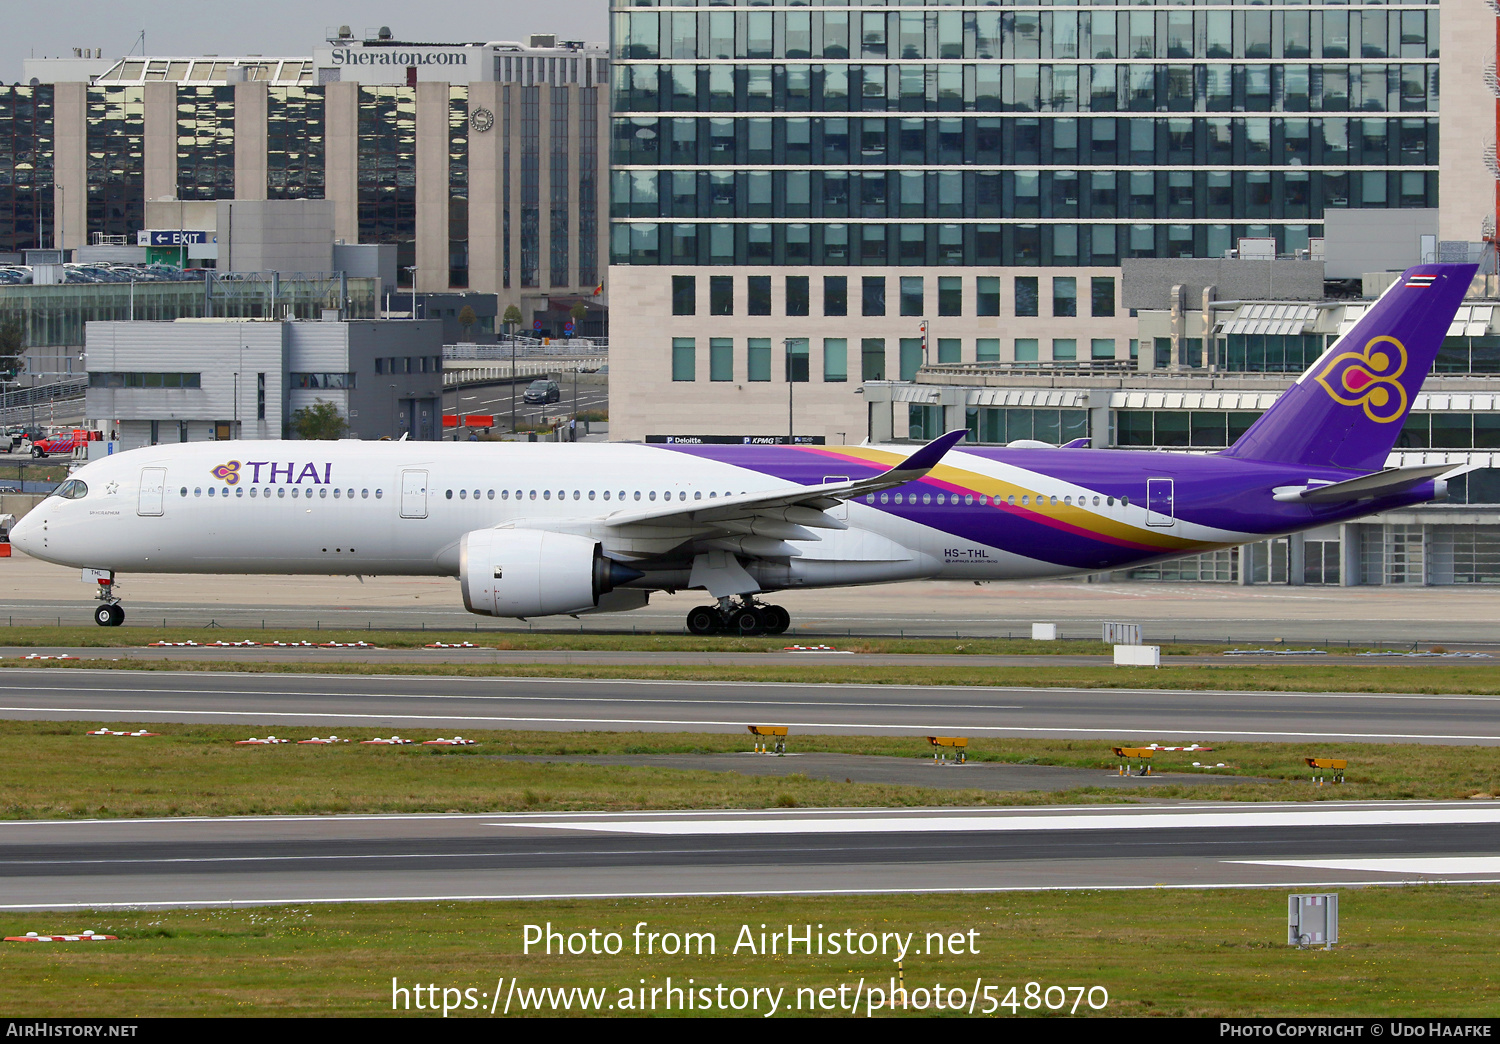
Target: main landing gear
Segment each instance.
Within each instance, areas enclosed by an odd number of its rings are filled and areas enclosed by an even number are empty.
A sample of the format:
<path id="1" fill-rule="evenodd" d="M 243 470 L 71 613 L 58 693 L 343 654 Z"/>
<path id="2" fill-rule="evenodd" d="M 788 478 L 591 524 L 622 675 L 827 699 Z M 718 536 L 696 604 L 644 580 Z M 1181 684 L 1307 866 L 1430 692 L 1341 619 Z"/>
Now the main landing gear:
<path id="1" fill-rule="evenodd" d="M 100 602 L 94 612 L 95 622 L 100 626 L 109 627 L 120 626 L 124 619 L 125 613 L 114 591 L 114 580 L 112 574 L 109 578 L 101 577 L 98 580 L 99 589 L 96 597 Z"/>
<path id="2" fill-rule="evenodd" d="M 687 615 L 687 628 L 692 635 L 704 635 L 726 633 L 747 636 L 766 634 L 781 634 L 789 628 L 791 621 L 790 614 L 782 607 L 757 603 L 745 598 L 737 603 L 729 598 L 722 598 L 718 605 L 699 606 Z"/>

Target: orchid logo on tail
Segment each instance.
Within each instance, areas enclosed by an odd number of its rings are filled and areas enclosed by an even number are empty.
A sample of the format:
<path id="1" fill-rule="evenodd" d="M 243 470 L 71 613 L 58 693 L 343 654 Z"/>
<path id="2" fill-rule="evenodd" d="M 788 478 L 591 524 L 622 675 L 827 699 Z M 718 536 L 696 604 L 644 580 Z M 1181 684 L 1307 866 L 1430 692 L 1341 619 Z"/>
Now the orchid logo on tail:
<path id="1" fill-rule="evenodd" d="M 231 486 L 236 485 L 240 479 L 239 473 L 241 465 L 236 459 L 212 468 L 213 476 L 221 479 Z"/>
<path id="2" fill-rule="evenodd" d="M 1409 396 L 1399 380 L 1406 368 L 1408 359 L 1404 346 L 1393 337 L 1382 335 L 1371 338 L 1362 351 L 1344 352 L 1334 356 L 1315 378 L 1336 402 L 1349 406 L 1361 406 L 1368 417 L 1379 424 L 1399 421 L 1405 414 Z"/>

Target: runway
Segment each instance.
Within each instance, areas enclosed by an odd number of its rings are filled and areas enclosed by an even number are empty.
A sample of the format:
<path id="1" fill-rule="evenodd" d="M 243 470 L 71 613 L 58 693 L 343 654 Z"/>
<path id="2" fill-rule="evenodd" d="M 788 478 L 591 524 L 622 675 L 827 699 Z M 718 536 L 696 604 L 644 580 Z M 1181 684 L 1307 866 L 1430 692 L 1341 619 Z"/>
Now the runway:
<path id="1" fill-rule="evenodd" d="M 1081 737 L 1120 741 L 1338 741 L 1500 745 L 1500 696 L 1448 696 L 1415 694 L 1297 693 L 877 685 L 830 685 L 521 678 L 231 674 L 158 671 L 12 668 L 0 672 L 0 717 L 16 719 L 242 723 L 283 727 L 512 729 L 742 732 L 747 724 L 785 724 L 797 733 Z"/>
<path id="2" fill-rule="evenodd" d="M 0 908 L 11 910 L 393 900 L 514 899 L 682 895 L 831 894 L 1074 888 L 1217 887 L 1290 887 L 1431 882 L 1492 883 L 1500 880 L 1500 807 L 1471 803 L 1329 803 L 1292 805 L 1065 808 L 940 811 L 847 810 L 596 814 L 348 816 L 112 821 L 0 822 Z"/>

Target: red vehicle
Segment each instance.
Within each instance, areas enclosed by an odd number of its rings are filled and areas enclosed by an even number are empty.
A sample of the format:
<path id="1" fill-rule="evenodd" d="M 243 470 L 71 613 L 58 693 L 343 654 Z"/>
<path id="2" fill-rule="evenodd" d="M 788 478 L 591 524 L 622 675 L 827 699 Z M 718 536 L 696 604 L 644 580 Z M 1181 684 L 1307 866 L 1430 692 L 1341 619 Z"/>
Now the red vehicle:
<path id="1" fill-rule="evenodd" d="M 102 432 L 74 428 L 71 432 L 62 432 L 32 443 L 31 455 L 36 458 L 46 457 L 50 454 L 72 454 L 86 442 L 101 440 Z"/>

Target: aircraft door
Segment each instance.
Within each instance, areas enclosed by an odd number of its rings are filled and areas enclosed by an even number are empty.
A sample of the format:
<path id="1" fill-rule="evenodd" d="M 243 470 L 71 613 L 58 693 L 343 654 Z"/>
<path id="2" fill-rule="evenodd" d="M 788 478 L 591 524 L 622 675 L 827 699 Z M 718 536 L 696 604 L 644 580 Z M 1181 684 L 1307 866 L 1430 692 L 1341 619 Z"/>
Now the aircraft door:
<path id="1" fill-rule="evenodd" d="M 828 509 L 827 514 L 836 519 L 842 521 L 848 521 L 848 501 L 840 500 L 836 506 Z M 824 476 L 822 480 L 824 484 L 847 482 L 849 476 Z"/>
<path id="2" fill-rule="evenodd" d="M 166 468 L 142 468 L 138 498 L 138 516 L 162 516 L 164 511 Z"/>
<path id="3" fill-rule="evenodd" d="M 427 494 L 428 472 L 424 470 L 403 470 L 401 474 L 401 496 L 400 517 L 405 518 L 427 518 Z"/>
<path id="4" fill-rule="evenodd" d="M 1171 527 L 1175 524 L 1174 511 L 1174 480 L 1167 478 L 1150 478 L 1147 484 L 1147 525 L 1155 527 Z"/>

